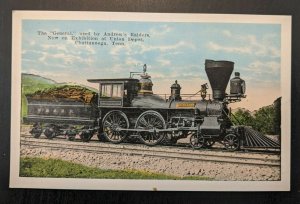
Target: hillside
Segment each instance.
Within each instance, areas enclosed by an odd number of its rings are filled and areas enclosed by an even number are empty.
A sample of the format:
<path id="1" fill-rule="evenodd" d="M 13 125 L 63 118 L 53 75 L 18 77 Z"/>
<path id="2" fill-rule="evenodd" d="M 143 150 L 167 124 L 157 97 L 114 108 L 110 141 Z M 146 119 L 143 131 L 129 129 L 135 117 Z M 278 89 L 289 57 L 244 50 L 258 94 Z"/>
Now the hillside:
<path id="1" fill-rule="evenodd" d="M 21 86 L 22 84 L 22 94 L 26 94 L 33 93 L 39 90 L 47 89 L 48 88 L 55 87 L 56 83 L 54 80 L 49 79 L 36 75 L 30 74 L 26 74 L 22 73 Z"/>
<path id="2" fill-rule="evenodd" d="M 37 75 L 25 73 L 22 73 L 22 81 L 24 81 L 24 83 L 29 84 L 56 84 L 57 82 L 51 79 L 47 78 Z"/>

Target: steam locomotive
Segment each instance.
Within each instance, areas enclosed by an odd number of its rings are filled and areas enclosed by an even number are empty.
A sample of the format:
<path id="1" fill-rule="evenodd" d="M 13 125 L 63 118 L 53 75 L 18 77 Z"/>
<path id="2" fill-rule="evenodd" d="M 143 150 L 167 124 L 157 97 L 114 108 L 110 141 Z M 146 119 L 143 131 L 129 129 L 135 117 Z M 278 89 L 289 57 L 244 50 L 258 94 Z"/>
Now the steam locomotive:
<path id="1" fill-rule="evenodd" d="M 205 60 L 205 70 L 211 86 L 212 92 L 212 96 L 207 94 L 208 84 L 201 85 L 201 89 L 196 95 L 201 96 L 197 99 L 190 99 L 194 98 L 181 93 L 181 87 L 177 81 L 171 85 L 171 93 L 168 98 L 153 94 L 151 77 L 147 72 L 147 68 L 145 64 L 142 72 L 131 72 L 129 78 L 111 79 L 88 79 L 89 82 L 99 84 L 99 92 L 91 100 L 88 104 L 82 101 L 77 101 L 61 98 L 54 101 L 49 101 L 42 99 L 38 99 L 27 96 L 28 106 L 28 115 L 24 120 L 34 123 L 31 133 L 34 137 L 39 137 L 43 132 L 48 138 L 52 138 L 58 135 L 66 135 L 71 141 L 77 134 L 81 137 L 83 141 L 89 141 L 92 136 L 97 133 L 99 140 L 105 139 L 113 143 L 120 143 L 127 138 L 137 138 L 143 143 L 150 146 L 165 142 L 175 144 L 178 139 L 190 137 L 190 145 L 194 148 L 210 147 L 216 142 L 222 143 L 227 150 L 233 151 L 239 149 L 245 139 L 245 134 L 244 127 L 234 125 L 230 119 L 230 111 L 227 104 L 237 102 L 246 97 L 245 94 L 245 81 L 241 79 L 239 73 L 235 71 L 235 77 L 230 80 L 230 93 L 226 95 L 225 91 L 234 67 L 234 63 L 230 61 L 223 61 Z M 135 78 L 136 75 L 140 76 L 140 80 Z"/>

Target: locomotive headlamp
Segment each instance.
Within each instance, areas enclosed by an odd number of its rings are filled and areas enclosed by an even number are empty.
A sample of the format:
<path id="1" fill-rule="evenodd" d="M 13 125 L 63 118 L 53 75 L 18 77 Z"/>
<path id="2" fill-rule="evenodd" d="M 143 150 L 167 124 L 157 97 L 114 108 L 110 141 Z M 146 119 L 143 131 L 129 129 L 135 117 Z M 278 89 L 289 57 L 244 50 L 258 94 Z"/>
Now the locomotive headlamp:
<path id="1" fill-rule="evenodd" d="M 230 94 L 239 95 L 243 95 L 245 94 L 246 86 L 245 82 L 244 80 L 240 78 L 240 74 L 239 72 L 235 72 L 235 77 L 230 80 Z"/>

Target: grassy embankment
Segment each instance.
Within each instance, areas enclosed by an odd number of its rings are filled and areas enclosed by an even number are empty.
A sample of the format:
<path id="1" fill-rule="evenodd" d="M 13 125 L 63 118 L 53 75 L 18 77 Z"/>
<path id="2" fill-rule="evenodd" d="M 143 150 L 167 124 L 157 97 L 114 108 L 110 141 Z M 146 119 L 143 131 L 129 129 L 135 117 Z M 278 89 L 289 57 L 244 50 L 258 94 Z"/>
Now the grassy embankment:
<path id="1" fill-rule="evenodd" d="M 90 167 L 61 160 L 55 159 L 47 159 L 37 158 L 25 157 L 21 158 L 20 171 L 20 177 L 41 177 L 64 178 L 88 178 L 111 179 L 154 179 L 185 180 L 210 180 L 206 177 L 195 176 L 181 177 L 163 174 L 137 170 L 104 170 L 96 168 Z"/>
<path id="2" fill-rule="evenodd" d="M 38 76 L 26 74 L 22 74 L 22 87 L 21 104 L 22 102 L 21 116 L 22 118 L 27 115 L 27 103 L 25 95 L 33 93 L 40 90 L 43 90 L 55 87 L 57 86 L 54 81 L 48 80 L 44 78 Z"/>

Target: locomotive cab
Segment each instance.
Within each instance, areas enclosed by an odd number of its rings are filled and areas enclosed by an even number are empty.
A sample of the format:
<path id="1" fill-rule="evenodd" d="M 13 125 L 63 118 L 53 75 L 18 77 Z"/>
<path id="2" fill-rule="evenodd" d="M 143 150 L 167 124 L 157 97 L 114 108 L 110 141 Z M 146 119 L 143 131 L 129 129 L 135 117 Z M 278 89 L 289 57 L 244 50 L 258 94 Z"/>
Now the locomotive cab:
<path id="1" fill-rule="evenodd" d="M 131 78 L 124 78 L 122 79 L 88 79 L 89 82 L 95 83 L 99 83 L 99 93 L 98 106 L 101 107 L 127 107 L 131 105 L 131 102 L 133 98 L 137 95 L 138 91 L 138 84 L 139 80 Z"/>

